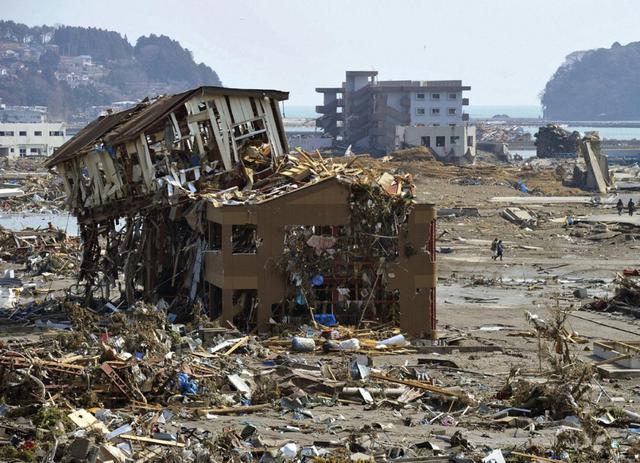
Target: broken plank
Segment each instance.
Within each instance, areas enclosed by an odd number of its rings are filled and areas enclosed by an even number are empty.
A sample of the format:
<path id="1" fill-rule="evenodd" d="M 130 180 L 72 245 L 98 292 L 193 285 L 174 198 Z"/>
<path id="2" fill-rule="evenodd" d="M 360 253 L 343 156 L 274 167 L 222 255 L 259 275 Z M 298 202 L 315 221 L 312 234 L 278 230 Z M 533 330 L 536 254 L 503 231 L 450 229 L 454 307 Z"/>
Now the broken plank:
<path id="1" fill-rule="evenodd" d="M 423 382 L 412 380 L 404 380 L 392 378 L 386 376 L 382 374 L 375 373 L 371 373 L 370 378 L 389 382 L 398 384 L 402 384 L 411 387 L 425 390 L 431 392 L 454 397 L 461 397 L 465 394 L 459 391 L 455 391 L 440 387 L 431 385 Z"/>
<path id="2" fill-rule="evenodd" d="M 201 415 L 212 414 L 216 415 L 227 414 L 237 414 L 250 413 L 256 411 L 258 411 L 272 407 L 272 404 L 257 404 L 259 405 L 254 405 L 238 407 L 207 408 L 203 409 L 198 409 L 197 413 Z"/>
<path id="3" fill-rule="evenodd" d="M 222 355 L 227 356 L 228 356 L 240 347 L 245 344 L 246 344 L 249 338 L 248 337 L 244 337 L 239 340 L 227 351 Z"/>
<path id="4" fill-rule="evenodd" d="M 123 434 L 117 437 L 124 439 L 152 444 L 169 446 L 176 447 L 181 447 L 179 448 L 185 447 L 185 444 L 177 442 L 157 439 L 146 437 L 127 434 Z"/>

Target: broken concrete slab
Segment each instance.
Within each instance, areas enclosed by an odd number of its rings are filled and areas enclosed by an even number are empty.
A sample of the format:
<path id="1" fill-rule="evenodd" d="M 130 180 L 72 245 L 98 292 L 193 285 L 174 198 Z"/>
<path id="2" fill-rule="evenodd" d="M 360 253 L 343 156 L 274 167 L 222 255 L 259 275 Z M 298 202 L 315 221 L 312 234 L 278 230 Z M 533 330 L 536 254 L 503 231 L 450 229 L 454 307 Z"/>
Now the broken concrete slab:
<path id="1" fill-rule="evenodd" d="M 526 210 L 519 208 L 506 208 L 501 212 L 501 216 L 513 223 L 519 225 L 523 227 L 534 228 L 537 226 L 537 218 L 533 214 Z"/>

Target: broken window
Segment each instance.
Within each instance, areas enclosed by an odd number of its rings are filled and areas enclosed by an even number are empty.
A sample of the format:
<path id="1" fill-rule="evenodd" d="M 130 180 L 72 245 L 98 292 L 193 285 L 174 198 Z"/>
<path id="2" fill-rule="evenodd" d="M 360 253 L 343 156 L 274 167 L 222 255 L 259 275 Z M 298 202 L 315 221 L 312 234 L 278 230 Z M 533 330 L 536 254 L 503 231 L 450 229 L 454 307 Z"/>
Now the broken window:
<path id="1" fill-rule="evenodd" d="M 440 108 L 432 108 L 431 111 L 431 115 L 435 116 L 439 116 L 440 114 Z"/>
<path id="2" fill-rule="evenodd" d="M 436 147 L 445 147 L 445 136 L 436 136 Z"/>
<path id="3" fill-rule="evenodd" d="M 448 115 L 452 116 L 456 115 L 457 111 L 456 108 L 448 108 Z"/>
<path id="4" fill-rule="evenodd" d="M 467 136 L 467 144 L 469 147 L 473 147 L 474 145 L 474 137 L 472 136 Z"/>
<path id="5" fill-rule="evenodd" d="M 222 314 L 222 289 L 214 284 L 211 284 L 205 281 L 205 288 L 208 294 L 208 306 L 209 316 L 214 319 L 220 317 Z"/>
<path id="6" fill-rule="evenodd" d="M 222 247 L 222 225 L 219 223 L 210 221 L 209 224 L 209 250 L 220 250 Z"/>
<path id="7" fill-rule="evenodd" d="M 257 252 L 257 226 L 253 224 L 246 224 L 244 225 L 233 225 L 232 230 L 232 252 L 235 254 L 252 254 Z"/>
<path id="8" fill-rule="evenodd" d="M 421 145 L 426 147 L 430 147 L 431 145 L 431 143 L 430 136 L 422 136 L 421 139 Z"/>
<path id="9" fill-rule="evenodd" d="M 257 313 L 257 289 L 244 289 L 242 290 L 235 290 L 232 297 L 233 311 L 236 315 L 232 318 L 235 325 L 248 332 L 255 326 L 255 321 Z"/>
<path id="10" fill-rule="evenodd" d="M 453 145 L 457 145 L 460 139 L 460 137 L 458 136 L 451 136 L 450 139 L 450 144 Z"/>

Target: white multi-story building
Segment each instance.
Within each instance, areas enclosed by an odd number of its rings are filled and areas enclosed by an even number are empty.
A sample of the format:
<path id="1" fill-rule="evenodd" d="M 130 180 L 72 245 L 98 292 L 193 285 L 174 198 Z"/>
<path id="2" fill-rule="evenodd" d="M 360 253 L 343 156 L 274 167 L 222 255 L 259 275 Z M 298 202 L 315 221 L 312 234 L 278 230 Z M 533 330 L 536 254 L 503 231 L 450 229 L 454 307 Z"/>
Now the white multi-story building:
<path id="1" fill-rule="evenodd" d="M 16 157 L 39 156 L 49 156 L 68 139 L 64 123 L 42 122 L 37 123 L 0 123 L 0 156 Z"/>

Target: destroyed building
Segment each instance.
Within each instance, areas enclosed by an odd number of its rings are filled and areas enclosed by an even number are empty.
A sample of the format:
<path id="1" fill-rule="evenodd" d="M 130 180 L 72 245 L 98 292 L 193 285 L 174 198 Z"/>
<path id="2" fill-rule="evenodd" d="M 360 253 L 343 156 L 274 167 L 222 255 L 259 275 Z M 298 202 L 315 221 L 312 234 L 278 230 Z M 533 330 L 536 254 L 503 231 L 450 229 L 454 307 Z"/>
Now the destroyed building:
<path id="1" fill-rule="evenodd" d="M 577 146 L 577 161 L 574 167 L 573 180 L 576 185 L 590 191 L 596 191 L 600 193 L 606 193 L 609 187 L 612 183 L 609 169 L 608 158 L 601 150 L 601 140 L 596 132 L 588 133 L 583 137 L 578 139 Z"/>
<path id="2" fill-rule="evenodd" d="M 556 124 L 547 124 L 546 126 L 540 127 L 538 131 L 534 136 L 536 139 L 535 144 L 537 157 L 542 158 L 551 158 L 574 157 L 578 151 L 578 146 L 580 138 L 580 133 L 576 131 L 571 132 Z"/>
<path id="3" fill-rule="evenodd" d="M 397 147 L 422 145 L 429 147 L 439 157 L 460 157 L 475 154 L 475 130 L 469 130 L 469 115 L 462 110 L 469 104 L 469 99 L 462 96 L 463 92 L 470 90 L 470 86 L 464 86 L 460 80 L 426 81 L 397 80 L 381 81 L 377 79 L 378 71 L 347 71 L 345 80 L 340 87 L 316 88 L 317 92 L 323 94 L 323 105 L 317 106 L 315 111 L 323 115 L 315 123 L 327 133 L 334 136 L 337 145 L 346 147 L 352 145 L 354 150 L 370 152 L 376 154 L 388 152 Z M 397 127 L 406 127 L 407 135 L 397 132 Z"/>
<path id="4" fill-rule="evenodd" d="M 229 321 L 243 328 L 265 330 L 273 323 L 306 323 L 311 317 L 358 324 L 367 319 L 396 322 L 410 335 L 435 337 L 435 206 L 414 203 L 411 178 L 368 170 L 306 153 L 289 154 L 278 105 L 289 94 L 278 91 L 202 87 L 183 93 L 140 102 L 133 108 L 99 117 L 58 150 L 45 164 L 62 176 L 71 209 L 77 218 L 84 249 L 79 277 L 87 299 L 99 297 L 112 300 L 122 295 L 129 306 L 139 299 L 173 307 L 176 312 L 201 307 L 213 318 Z"/>

